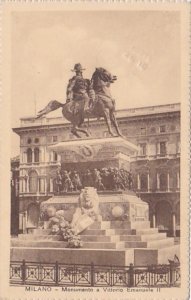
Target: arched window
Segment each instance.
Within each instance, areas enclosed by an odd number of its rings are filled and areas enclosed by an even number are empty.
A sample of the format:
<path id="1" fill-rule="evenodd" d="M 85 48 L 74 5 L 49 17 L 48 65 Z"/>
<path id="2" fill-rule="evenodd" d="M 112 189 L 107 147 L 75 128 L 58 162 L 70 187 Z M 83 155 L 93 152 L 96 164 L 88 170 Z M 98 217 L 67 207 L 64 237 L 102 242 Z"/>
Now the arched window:
<path id="1" fill-rule="evenodd" d="M 161 173 L 159 177 L 160 190 L 165 191 L 167 190 L 167 173 Z"/>
<path id="2" fill-rule="evenodd" d="M 33 149 L 29 148 L 27 150 L 27 163 L 32 163 L 32 150 Z"/>
<path id="3" fill-rule="evenodd" d="M 140 179 L 140 188 L 143 192 L 143 190 L 147 190 L 148 188 L 148 181 L 147 174 L 141 174 Z"/>
<path id="4" fill-rule="evenodd" d="M 29 192 L 32 193 L 37 193 L 38 189 L 38 175 L 36 171 L 34 170 L 30 172 L 29 175 Z"/>
<path id="5" fill-rule="evenodd" d="M 34 162 L 39 162 L 39 148 L 35 148 L 34 151 Z"/>

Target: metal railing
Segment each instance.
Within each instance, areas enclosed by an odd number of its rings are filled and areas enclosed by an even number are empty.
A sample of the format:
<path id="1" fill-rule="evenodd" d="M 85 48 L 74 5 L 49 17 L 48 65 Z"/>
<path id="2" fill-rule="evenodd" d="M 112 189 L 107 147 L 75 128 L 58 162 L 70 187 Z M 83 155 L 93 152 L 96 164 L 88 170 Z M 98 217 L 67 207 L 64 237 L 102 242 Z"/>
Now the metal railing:
<path id="1" fill-rule="evenodd" d="M 56 286 L 70 286 L 109 287 L 117 286 L 122 287 L 171 287 L 180 286 L 180 265 L 173 262 L 169 264 L 163 265 L 137 266 L 131 264 L 128 266 L 112 266 L 88 264 L 67 264 L 55 262 L 56 263 L 47 263 L 27 262 L 24 260 L 20 262 L 11 262 L 10 267 L 10 285 L 21 285 Z"/>

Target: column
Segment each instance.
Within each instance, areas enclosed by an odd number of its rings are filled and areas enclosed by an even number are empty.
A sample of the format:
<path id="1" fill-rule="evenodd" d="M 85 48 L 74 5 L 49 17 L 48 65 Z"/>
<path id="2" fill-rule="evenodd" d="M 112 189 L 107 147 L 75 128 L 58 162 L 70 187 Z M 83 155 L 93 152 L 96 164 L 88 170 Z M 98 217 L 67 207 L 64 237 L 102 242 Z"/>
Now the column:
<path id="1" fill-rule="evenodd" d="M 27 183 L 26 192 L 29 193 L 29 177 L 27 177 Z"/>
<path id="2" fill-rule="evenodd" d="M 40 189 L 40 180 L 41 180 L 38 176 L 37 183 L 37 192 L 39 195 Z"/>
<path id="3" fill-rule="evenodd" d="M 40 184 L 41 188 L 40 192 L 43 192 L 44 194 L 45 190 L 45 179 L 43 178 L 39 179 L 41 180 L 41 186 Z"/>
<path id="4" fill-rule="evenodd" d="M 22 160 L 21 158 L 22 161 L 20 162 L 25 163 L 25 152 L 23 150 L 22 155 Z"/>
<path id="5" fill-rule="evenodd" d="M 23 191 L 23 179 L 21 177 L 19 180 L 19 189 L 22 194 Z"/>
<path id="6" fill-rule="evenodd" d="M 32 164 L 34 161 L 34 149 L 32 149 Z"/>
<path id="7" fill-rule="evenodd" d="M 28 191 L 28 187 L 27 186 L 28 184 L 26 176 L 24 179 L 24 190 L 26 194 Z"/>
<path id="8" fill-rule="evenodd" d="M 57 154 L 57 162 L 61 163 L 61 155 Z"/>
<path id="9" fill-rule="evenodd" d="M 157 142 L 156 147 L 156 155 L 159 155 L 160 153 L 160 144 L 161 143 Z"/>
<path id="10" fill-rule="evenodd" d="M 45 176 L 44 181 L 44 188 L 46 194 L 47 192 L 47 178 Z"/>
<path id="11" fill-rule="evenodd" d="M 25 177 L 22 179 L 23 183 L 23 191 L 25 194 L 26 190 L 26 181 Z"/>
<path id="12" fill-rule="evenodd" d="M 22 152 L 20 156 L 20 163 L 24 163 L 24 152 Z"/>
<path id="13" fill-rule="evenodd" d="M 27 163 L 27 152 L 25 150 L 24 155 L 24 162 Z"/>
<path id="14" fill-rule="evenodd" d="M 42 147 L 42 155 L 41 159 L 42 157 L 42 162 L 45 162 L 46 160 L 46 158 L 45 147 Z"/>
<path id="15" fill-rule="evenodd" d="M 53 178 L 50 178 L 50 192 L 53 192 Z"/>
<path id="16" fill-rule="evenodd" d="M 176 216 L 174 212 L 173 211 L 172 218 L 172 234 L 174 238 L 176 235 Z"/>
<path id="17" fill-rule="evenodd" d="M 54 160 L 54 153 L 55 152 L 51 151 L 51 162 L 55 161 Z"/>
<path id="18" fill-rule="evenodd" d="M 156 215 L 157 214 L 153 213 L 152 218 L 152 224 L 153 226 L 151 227 L 156 228 Z"/>
<path id="19" fill-rule="evenodd" d="M 170 180 L 169 171 L 167 174 L 167 192 L 171 191 L 170 190 Z"/>
<path id="20" fill-rule="evenodd" d="M 150 174 L 148 172 L 147 177 L 147 189 L 149 193 L 150 190 Z"/>
<path id="21" fill-rule="evenodd" d="M 157 190 L 161 189 L 160 188 L 160 180 L 159 173 L 157 173 Z"/>
<path id="22" fill-rule="evenodd" d="M 137 174 L 137 189 L 140 190 L 140 176 L 141 175 Z"/>
<path id="23" fill-rule="evenodd" d="M 27 212 L 26 210 L 23 214 L 23 233 L 27 233 Z"/>
<path id="24" fill-rule="evenodd" d="M 20 196 L 19 195 L 19 181 L 17 178 L 15 181 L 15 189 L 16 197 Z"/>
<path id="25" fill-rule="evenodd" d="M 180 187 L 180 174 L 178 170 L 177 175 L 177 189 L 181 188 Z"/>

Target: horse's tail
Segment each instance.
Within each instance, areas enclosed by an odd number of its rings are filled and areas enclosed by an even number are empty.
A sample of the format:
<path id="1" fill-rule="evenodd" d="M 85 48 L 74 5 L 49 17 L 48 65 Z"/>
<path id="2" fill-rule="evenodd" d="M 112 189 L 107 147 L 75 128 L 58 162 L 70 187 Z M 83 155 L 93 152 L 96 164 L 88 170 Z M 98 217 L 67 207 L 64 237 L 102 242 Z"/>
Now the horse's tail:
<path id="1" fill-rule="evenodd" d="M 48 114 L 48 113 L 57 109 L 64 106 L 65 105 L 56 100 L 51 100 L 53 101 L 50 101 L 46 107 L 38 112 L 37 114 L 37 118 L 39 118 L 43 116 L 44 115 Z"/>

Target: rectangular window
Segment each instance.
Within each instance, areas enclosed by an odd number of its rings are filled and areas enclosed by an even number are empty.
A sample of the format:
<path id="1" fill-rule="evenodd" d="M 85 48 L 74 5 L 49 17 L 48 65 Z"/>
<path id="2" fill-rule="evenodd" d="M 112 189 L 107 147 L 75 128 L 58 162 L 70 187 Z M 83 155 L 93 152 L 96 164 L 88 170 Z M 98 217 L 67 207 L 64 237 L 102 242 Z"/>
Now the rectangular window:
<path id="1" fill-rule="evenodd" d="M 146 154 L 146 143 L 141 143 L 140 146 L 140 154 L 141 156 L 145 156 Z"/>
<path id="2" fill-rule="evenodd" d="M 57 153 L 55 152 L 53 152 L 53 161 L 57 161 L 58 157 L 57 158 Z"/>
<path id="3" fill-rule="evenodd" d="M 44 180 L 45 179 L 41 178 L 39 180 L 39 190 L 41 193 L 45 192 L 45 188 L 44 190 L 45 186 L 44 184 Z"/>
<path id="4" fill-rule="evenodd" d="M 166 127 L 167 126 L 163 125 L 161 126 L 160 127 L 160 133 L 162 133 L 166 132 Z"/>
<path id="5" fill-rule="evenodd" d="M 53 140 L 52 138 L 53 142 L 57 142 L 58 141 L 58 137 L 57 136 L 53 136 Z"/>
<path id="6" fill-rule="evenodd" d="M 160 142 L 160 154 L 161 156 L 165 156 L 166 154 L 166 142 Z"/>
<path id="7" fill-rule="evenodd" d="M 140 129 L 140 134 L 142 135 L 146 135 L 146 129 L 147 128 L 143 127 L 141 128 Z"/>

